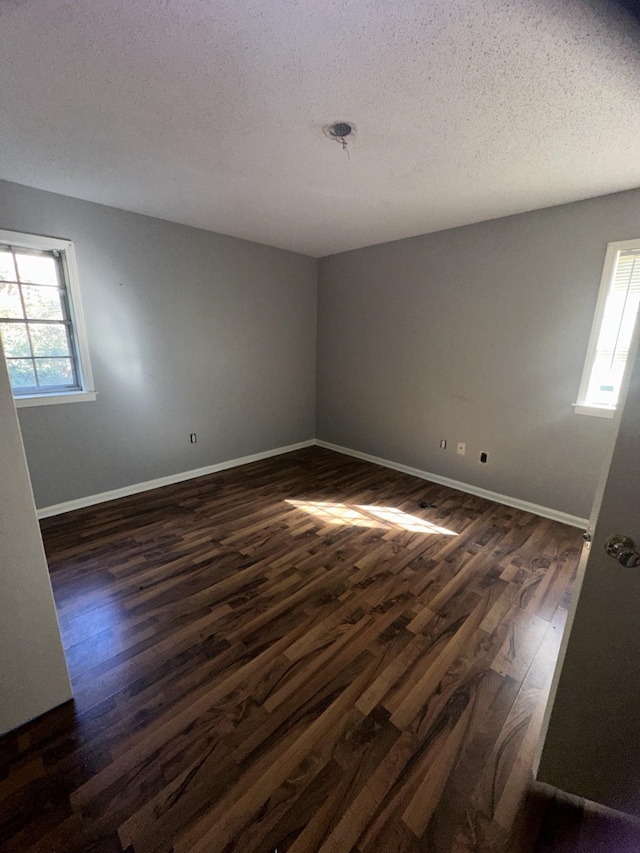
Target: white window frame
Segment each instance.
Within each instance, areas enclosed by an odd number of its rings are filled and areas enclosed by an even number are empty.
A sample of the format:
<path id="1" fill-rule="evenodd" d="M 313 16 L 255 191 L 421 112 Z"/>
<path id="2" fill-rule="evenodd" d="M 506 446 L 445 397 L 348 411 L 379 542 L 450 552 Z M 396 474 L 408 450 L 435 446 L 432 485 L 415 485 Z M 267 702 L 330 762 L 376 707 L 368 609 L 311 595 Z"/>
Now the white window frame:
<path id="1" fill-rule="evenodd" d="M 96 394 L 90 362 L 87 333 L 84 321 L 76 260 L 73 242 L 70 240 L 16 232 L 0 229 L 0 244 L 8 244 L 18 248 L 34 249 L 42 251 L 58 251 L 62 255 L 65 274 L 65 285 L 70 316 L 77 352 L 77 372 L 80 388 L 67 391 L 58 391 L 19 395 L 13 394 L 14 402 L 17 408 L 96 400 Z"/>
<path id="2" fill-rule="evenodd" d="M 574 412 L 578 414 L 594 416 L 604 418 L 613 418 L 617 409 L 617 404 L 612 406 L 596 405 L 586 402 L 586 398 L 596 355 L 596 351 L 607 300 L 612 284 L 618 253 L 623 251 L 640 250 L 640 239 L 608 243 L 597 302 L 582 376 L 576 403 L 573 404 Z M 627 362 L 625 370 L 629 367 Z"/>

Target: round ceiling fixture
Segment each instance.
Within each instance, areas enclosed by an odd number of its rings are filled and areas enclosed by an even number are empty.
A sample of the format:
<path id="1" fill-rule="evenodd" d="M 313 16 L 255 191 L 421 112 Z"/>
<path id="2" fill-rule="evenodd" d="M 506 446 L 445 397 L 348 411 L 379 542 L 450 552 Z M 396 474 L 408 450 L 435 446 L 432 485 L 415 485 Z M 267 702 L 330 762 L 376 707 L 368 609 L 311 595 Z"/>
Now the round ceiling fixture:
<path id="1" fill-rule="evenodd" d="M 327 125 L 323 128 L 325 135 L 344 144 L 346 138 L 350 136 L 353 137 L 356 129 L 353 123 L 345 121 L 338 121 Z"/>
<path id="2" fill-rule="evenodd" d="M 338 138 L 342 138 L 346 137 L 351 134 L 353 129 L 351 124 L 347 122 L 337 122 L 330 126 L 330 131 L 331 135 Z"/>

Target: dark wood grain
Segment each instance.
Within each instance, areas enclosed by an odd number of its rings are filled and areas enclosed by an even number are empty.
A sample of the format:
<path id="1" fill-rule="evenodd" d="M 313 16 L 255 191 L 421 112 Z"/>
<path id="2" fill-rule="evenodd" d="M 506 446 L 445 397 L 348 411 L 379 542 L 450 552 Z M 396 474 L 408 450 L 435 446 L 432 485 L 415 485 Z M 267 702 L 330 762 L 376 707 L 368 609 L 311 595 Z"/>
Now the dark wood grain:
<path id="1" fill-rule="evenodd" d="M 47 520 L 42 527 L 76 700 L 0 739 L 0 846 L 7 851 L 97 851 L 243 853 L 409 853 L 638 850 L 635 825 L 531 783 L 531 767 L 580 551 L 579 530 L 318 448 L 310 449 Z M 422 498 L 435 506 L 420 510 Z"/>

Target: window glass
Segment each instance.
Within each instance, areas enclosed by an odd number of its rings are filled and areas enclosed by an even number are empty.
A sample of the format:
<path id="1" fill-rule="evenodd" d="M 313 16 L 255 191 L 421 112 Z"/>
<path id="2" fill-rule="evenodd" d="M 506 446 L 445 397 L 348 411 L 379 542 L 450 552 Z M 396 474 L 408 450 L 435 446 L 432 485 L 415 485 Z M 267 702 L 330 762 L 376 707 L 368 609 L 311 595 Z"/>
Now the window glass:
<path id="1" fill-rule="evenodd" d="M 611 244 L 607 252 L 599 300 L 595 318 L 577 406 L 613 411 L 618 401 L 635 327 L 640 299 L 640 240 L 637 246 L 618 248 L 621 244 Z"/>
<path id="2" fill-rule="evenodd" d="M 64 393 L 87 390 L 86 375 L 91 376 L 85 342 L 80 363 L 81 342 L 76 325 L 78 306 L 72 311 L 74 295 L 78 290 L 72 291 L 69 273 L 70 266 L 75 270 L 72 245 L 66 241 L 2 232 L 4 240 L 0 240 L 0 335 L 15 397 L 53 396 Z"/>

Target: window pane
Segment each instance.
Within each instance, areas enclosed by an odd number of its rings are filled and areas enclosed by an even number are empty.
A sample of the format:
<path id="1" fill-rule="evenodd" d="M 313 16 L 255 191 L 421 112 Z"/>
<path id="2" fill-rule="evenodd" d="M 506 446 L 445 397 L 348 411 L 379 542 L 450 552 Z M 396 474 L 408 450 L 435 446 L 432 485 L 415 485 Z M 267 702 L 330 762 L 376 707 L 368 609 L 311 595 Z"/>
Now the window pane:
<path id="1" fill-rule="evenodd" d="M 22 287 L 22 291 L 27 315 L 27 318 L 33 319 L 63 320 L 63 314 L 60 291 L 56 288 L 32 286 L 27 285 Z"/>
<path id="2" fill-rule="evenodd" d="M 618 255 L 612 282 L 612 290 L 620 290 L 624 293 L 636 293 L 640 292 L 640 252 L 633 250 L 632 251 L 620 252 Z"/>
<path id="3" fill-rule="evenodd" d="M 0 317 L 7 318 L 23 318 L 23 313 L 18 286 L 14 284 L 0 284 Z"/>
<path id="4" fill-rule="evenodd" d="M 59 249 L 59 241 L 41 238 L 42 248 L 32 248 L 28 235 L 16 234 L 0 245 L 0 338 L 9 367 L 14 394 L 51 395 L 80 388 L 82 376 L 90 377 L 89 365 L 84 371 L 80 359 L 88 357 L 82 346 L 76 352 L 73 303 L 67 274 L 74 275 L 73 246 L 66 245 Z"/>
<path id="5" fill-rule="evenodd" d="M 75 380 L 73 374 L 71 359 L 55 358 L 49 359 L 40 359 L 36 360 L 37 370 L 39 383 L 41 387 L 52 386 L 71 386 L 75 385 Z"/>
<path id="6" fill-rule="evenodd" d="M 16 261 L 21 282 L 30 282 L 48 285 L 58 285 L 57 270 L 57 260 L 51 255 L 41 255 L 23 254 L 16 252 Z"/>
<path id="7" fill-rule="evenodd" d="M 587 394 L 587 400 L 594 405 L 616 405 L 618 398 L 621 384 L 624 373 L 625 363 L 625 358 L 618 358 L 612 361 L 611 353 L 606 352 L 596 354 L 592 370 L 589 387 Z"/>
<path id="8" fill-rule="evenodd" d="M 629 295 L 613 292 L 608 296 L 597 346 L 598 351 L 609 351 L 612 355 L 615 351 L 628 350 L 632 339 L 638 305 L 638 295 Z"/>
<path id="9" fill-rule="evenodd" d="M 17 360 L 7 359 L 8 370 L 11 384 L 13 388 L 19 388 L 36 387 L 36 382 L 34 369 L 32 360 Z"/>
<path id="10" fill-rule="evenodd" d="M 12 253 L 5 249 L 0 249 L 0 281 L 4 281 L 8 280 L 15 281 L 17 280 L 15 270 Z"/>
<path id="11" fill-rule="evenodd" d="M 0 323 L 0 334 L 6 357 L 27 357 L 31 356 L 31 350 L 26 325 L 22 323 Z"/>
<path id="12" fill-rule="evenodd" d="M 67 335 L 66 326 L 62 325 L 29 324 L 29 328 L 34 357 L 55 356 L 70 356 L 70 349 Z"/>
<path id="13" fill-rule="evenodd" d="M 633 334 L 640 295 L 640 259 L 637 253 L 627 252 L 618 254 L 613 277 L 610 284 L 599 332 L 586 398 L 587 403 L 613 406 L 617 403 L 627 358 Z"/>

